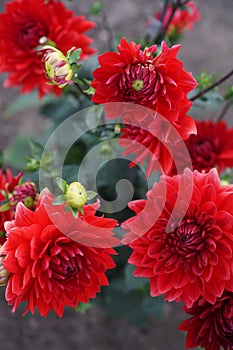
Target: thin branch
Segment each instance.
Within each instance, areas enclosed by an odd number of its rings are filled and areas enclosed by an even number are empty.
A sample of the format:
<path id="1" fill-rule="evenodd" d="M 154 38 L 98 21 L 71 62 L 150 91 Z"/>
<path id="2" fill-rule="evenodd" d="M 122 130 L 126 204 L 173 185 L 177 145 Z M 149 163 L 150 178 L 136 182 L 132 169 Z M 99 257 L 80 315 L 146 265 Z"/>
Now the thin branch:
<path id="1" fill-rule="evenodd" d="M 91 96 L 84 91 L 78 83 L 75 83 L 75 85 L 79 92 L 91 101 L 92 100 Z"/>
<path id="2" fill-rule="evenodd" d="M 162 22 L 160 30 L 153 40 L 151 41 L 154 43 L 158 42 L 163 40 L 174 16 L 176 11 L 181 4 L 181 0 L 177 0 L 177 1 L 173 6 L 173 8 L 169 18 L 164 28 L 164 22 L 165 16 L 167 9 L 168 6 L 170 2 L 165 0 L 163 12 L 162 17 L 164 14 L 164 18 L 161 17 L 161 22 Z"/>
<path id="3" fill-rule="evenodd" d="M 193 101 L 203 96 L 203 95 L 216 87 L 221 84 L 233 75 L 233 68 L 231 71 L 214 83 L 205 89 L 196 94 L 196 95 L 189 100 Z"/>
<path id="4" fill-rule="evenodd" d="M 181 4 L 181 0 L 177 0 L 176 4 L 174 6 L 169 18 L 167 23 L 162 33 L 163 35 L 163 37 L 166 33 L 171 23 L 176 11 L 180 5 Z"/>

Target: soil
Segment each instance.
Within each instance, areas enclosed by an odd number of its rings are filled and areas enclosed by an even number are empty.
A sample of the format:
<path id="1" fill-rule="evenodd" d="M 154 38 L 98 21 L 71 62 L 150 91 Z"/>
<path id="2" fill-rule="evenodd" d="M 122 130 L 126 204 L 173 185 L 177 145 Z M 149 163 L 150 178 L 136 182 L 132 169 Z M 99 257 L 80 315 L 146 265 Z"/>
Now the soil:
<path id="1" fill-rule="evenodd" d="M 184 349 L 185 335 L 177 330 L 177 326 L 184 317 L 180 305 L 166 303 L 164 316 L 160 318 L 152 318 L 147 329 L 142 331 L 132 326 L 124 319 L 115 319 L 108 317 L 99 307 L 93 307 L 84 315 L 77 314 L 73 309 L 67 309 L 62 320 L 52 313 L 45 319 L 38 315 L 21 317 L 22 309 L 13 314 L 4 299 L 4 287 L 0 291 L 0 344 L 6 350 L 13 350 L 19 348 L 26 349 L 62 350 L 66 349 L 95 350 L 129 350 L 134 349 L 161 350 L 165 349 L 174 350 Z M 217 72 L 217 77 L 222 76 L 232 69 L 233 42 L 232 27 L 233 0 L 196 0 L 203 20 L 196 25 L 194 31 L 187 34 L 181 41 L 182 47 L 179 56 L 187 69 L 197 75 L 202 71 L 210 72 Z M 103 0 L 105 7 L 108 21 L 111 25 L 115 34 L 123 36 L 134 41 L 145 29 L 145 23 L 147 19 L 155 10 L 161 1 L 155 0 L 121 0 L 115 1 Z M 16 113 L 8 119 L 4 118 L 4 112 L 6 108 L 18 95 L 18 90 L 0 88 L 0 145 L 2 149 L 7 147 L 16 135 L 25 135 L 33 133 L 40 133 L 46 123 L 36 109 L 30 108 L 24 112 Z M 75 9 L 77 13 L 86 14 L 89 6 L 93 1 L 89 0 L 83 1 L 65 2 L 71 9 Z M 99 25 L 93 35 L 97 41 L 98 46 L 102 52 L 106 50 L 105 45 L 107 34 Z M 3 11 L 5 0 L 0 3 L 0 10 Z M 5 76 L 1 75 L 0 80 L 4 80 Z"/>

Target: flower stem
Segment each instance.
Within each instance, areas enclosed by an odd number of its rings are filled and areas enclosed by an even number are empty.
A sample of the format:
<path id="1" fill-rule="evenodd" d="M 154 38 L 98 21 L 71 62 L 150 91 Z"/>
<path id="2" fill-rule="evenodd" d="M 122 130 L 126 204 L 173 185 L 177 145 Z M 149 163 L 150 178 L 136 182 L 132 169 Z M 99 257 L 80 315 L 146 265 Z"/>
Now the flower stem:
<path id="1" fill-rule="evenodd" d="M 168 20 L 165 27 L 164 26 L 164 22 L 167 10 L 169 4 L 169 0 L 164 0 L 164 5 L 160 21 L 161 23 L 161 27 L 159 31 L 156 35 L 152 42 L 155 43 L 161 42 L 165 37 L 166 33 L 178 7 L 182 4 L 182 0 L 177 0 L 173 7 L 172 11 Z M 148 41 L 147 38 L 146 40 Z"/>
<path id="2" fill-rule="evenodd" d="M 90 95 L 85 92 L 78 83 L 75 83 L 75 85 L 79 92 L 83 95 L 88 99 L 91 101 L 91 99 L 92 99 Z"/>
<path id="3" fill-rule="evenodd" d="M 201 91 L 191 98 L 190 100 L 193 101 L 201 97 L 206 93 L 213 89 L 221 84 L 233 75 L 233 68 L 231 71 L 214 83 L 205 89 Z"/>

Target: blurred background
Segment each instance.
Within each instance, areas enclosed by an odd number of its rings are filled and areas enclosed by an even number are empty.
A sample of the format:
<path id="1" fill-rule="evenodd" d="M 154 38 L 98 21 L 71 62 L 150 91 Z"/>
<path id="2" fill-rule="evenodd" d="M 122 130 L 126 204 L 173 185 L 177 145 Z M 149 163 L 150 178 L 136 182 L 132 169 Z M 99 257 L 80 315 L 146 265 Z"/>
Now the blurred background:
<path id="1" fill-rule="evenodd" d="M 67 309 L 62 320 L 52 313 L 45 319 L 38 315 L 21 317 L 22 309 L 12 314 L 4 299 L 4 287 L 0 291 L 0 343 L 4 350 L 11 350 L 19 348 L 25 349 L 46 350 L 76 349 L 85 350 L 113 350 L 118 349 L 129 350 L 134 349 L 161 350 L 165 349 L 174 350 L 184 349 L 185 335 L 176 328 L 185 316 L 182 312 L 180 305 L 164 303 L 163 312 L 150 318 L 147 326 L 141 329 L 134 326 L 125 318 L 113 318 L 107 315 L 101 308 L 94 306 L 84 315 L 79 314 L 71 309 Z M 179 57 L 184 63 L 185 68 L 197 77 L 204 70 L 207 74 L 216 73 L 217 79 L 232 69 L 233 41 L 232 31 L 233 27 L 232 17 L 233 9 L 233 0 L 195 0 L 201 15 L 201 21 L 195 24 L 193 32 L 187 32 L 181 41 L 182 46 Z M 115 36 L 119 37 L 123 36 L 130 40 L 135 40 L 145 33 L 148 19 L 159 7 L 162 1 L 154 0 L 121 0 L 115 1 L 103 0 L 107 22 L 111 27 Z M 39 134 L 49 121 L 41 116 L 37 108 L 32 106 L 23 112 L 9 111 L 9 107 L 18 95 L 18 90 L 4 89 L 0 86 L 0 149 L 2 150 L 8 147 L 17 135 Z M 104 29 L 102 23 L 98 20 L 97 27 L 90 34 L 95 40 L 94 46 L 98 48 L 99 53 L 106 51 L 107 47 L 108 32 Z M 64 1 L 67 7 L 74 10 L 76 14 L 83 14 L 88 16 L 90 5 L 94 2 L 91 0 L 75 0 L 71 1 Z M 1 0 L 0 11 L 3 12 L 6 1 Z M 5 75 L 0 75 L 0 84 L 4 79 Z M 90 18 L 96 22 L 95 17 Z"/>

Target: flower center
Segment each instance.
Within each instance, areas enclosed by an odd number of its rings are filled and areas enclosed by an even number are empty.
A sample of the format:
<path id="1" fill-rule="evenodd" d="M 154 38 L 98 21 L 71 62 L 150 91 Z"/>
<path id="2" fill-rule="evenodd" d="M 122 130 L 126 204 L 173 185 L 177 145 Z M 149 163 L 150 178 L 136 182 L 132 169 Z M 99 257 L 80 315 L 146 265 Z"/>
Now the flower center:
<path id="1" fill-rule="evenodd" d="M 46 36 L 45 30 L 40 23 L 28 22 L 30 23 L 26 23 L 21 30 L 21 34 L 19 40 L 20 44 L 24 47 L 26 48 L 33 49 L 40 44 L 39 43 L 40 38 Z"/>
<path id="2" fill-rule="evenodd" d="M 77 260 L 81 258 L 77 256 L 73 257 L 69 257 L 69 259 L 67 259 L 67 255 L 66 253 L 63 258 L 63 253 L 62 252 L 60 257 L 58 254 L 56 258 L 51 260 L 50 269 L 52 270 L 54 278 L 59 279 L 57 280 L 63 281 L 71 279 L 77 276 L 81 269 L 80 270 L 79 264 L 81 267 L 81 263 Z"/>
<path id="3" fill-rule="evenodd" d="M 211 141 L 212 140 L 205 139 L 207 140 L 198 140 L 190 145 L 190 150 L 189 148 L 190 153 L 193 163 L 194 168 L 201 167 L 199 166 L 206 168 L 212 168 L 216 163 L 216 153 L 214 145 Z"/>
<path id="4" fill-rule="evenodd" d="M 137 79 L 132 83 L 132 87 L 137 91 L 138 91 L 142 90 L 143 86 L 143 80 Z"/>
<path id="5" fill-rule="evenodd" d="M 170 234 L 169 239 L 170 246 L 172 247 L 172 250 L 178 252 L 181 256 L 190 257 L 196 255 L 196 252 L 202 249 L 203 248 L 205 243 L 203 239 L 203 233 L 202 228 L 193 221 L 189 220 L 190 221 L 182 221 L 174 231 Z"/>
<path id="6" fill-rule="evenodd" d="M 139 101 L 146 104 L 147 102 L 154 103 L 156 102 L 156 100 L 160 86 L 160 82 L 157 74 L 153 66 L 149 64 L 136 64 L 127 66 L 124 71 L 122 75 L 119 83 L 119 87 L 121 92 L 125 98 L 129 101 Z"/>

